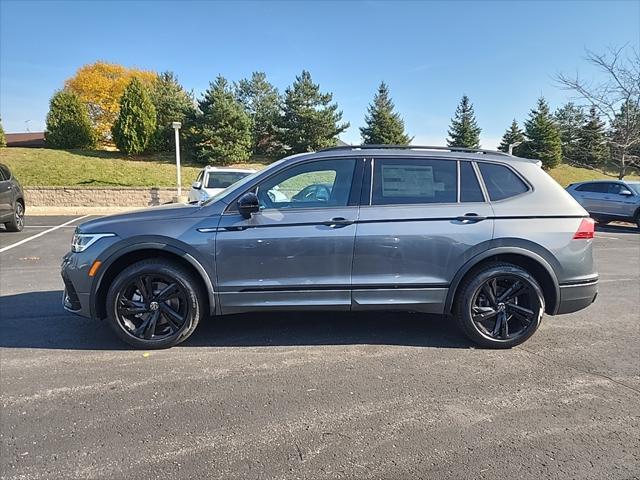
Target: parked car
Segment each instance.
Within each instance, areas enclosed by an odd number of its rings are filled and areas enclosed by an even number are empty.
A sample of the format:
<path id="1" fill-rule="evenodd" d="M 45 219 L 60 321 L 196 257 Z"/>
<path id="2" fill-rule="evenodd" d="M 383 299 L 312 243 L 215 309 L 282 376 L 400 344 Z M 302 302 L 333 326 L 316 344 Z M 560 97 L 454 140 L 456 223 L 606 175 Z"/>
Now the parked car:
<path id="1" fill-rule="evenodd" d="M 622 221 L 635 223 L 640 230 L 640 181 L 603 180 L 601 181 L 590 181 L 571 184 L 567 187 L 567 191 L 585 208 L 598 224 L 604 225 L 612 221 Z"/>
<path id="2" fill-rule="evenodd" d="M 200 202 L 205 201 L 221 192 L 238 181 L 255 172 L 255 170 L 250 169 L 220 168 L 207 166 L 201 170 L 195 182 L 192 185 L 188 197 L 189 202 Z"/>
<path id="3" fill-rule="evenodd" d="M 24 226 L 25 203 L 23 191 L 20 184 L 6 165 L 0 163 L 0 223 L 4 223 L 7 230 L 11 232 L 18 232 L 23 230 Z"/>
<path id="4" fill-rule="evenodd" d="M 81 224 L 75 232 L 71 252 L 64 257 L 62 275 L 65 284 L 64 307 L 87 317 L 106 319 L 120 339 L 144 349 L 168 347 L 186 340 L 204 317 L 243 312 L 297 310 L 371 311 L 390 310 L 450 315 L 471 340 L 484 347 L 507 348 L 522 343 L 536 331 L 544 313 L 554 315 L 578 311 L 596 299 L 598 278 L 592 258 L 594 223 L 585 210 L 561 187 L 542 170 L 537 162 L 488 151 L 423 147 L 340 147 L 285 158 L 242 180 L 203 204 L 172 205 L 96 219 Z M 297 194 L 321 185 L 329 191 L 311 199 Z M 275 200 L 271 194 L 276 187 L 286 200 Z"/>

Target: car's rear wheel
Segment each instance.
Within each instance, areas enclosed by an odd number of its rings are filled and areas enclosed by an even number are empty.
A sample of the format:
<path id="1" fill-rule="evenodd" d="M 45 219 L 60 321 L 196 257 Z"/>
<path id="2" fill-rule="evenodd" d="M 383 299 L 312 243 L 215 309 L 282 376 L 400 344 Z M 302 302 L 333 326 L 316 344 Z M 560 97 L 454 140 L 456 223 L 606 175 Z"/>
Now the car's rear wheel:
<path id="1" fill-rule="evenodd" d="M 146 260 L 134 264 L 123 270 L 115 279 L 109 289 L 106 301 L 108 321 L 115 332 L 122 340 L 138 348 L 151 349 L 168 348 L 184 341 L 193 333 L 204 313 L 200 283 L 193 274 L 179 265 L 163 260 Z"/>
<path id="2" fill-rule="evenodd" d="M 539 326 L 544 310 L 544 298 L 541 287 L 533 276 L 521 267 L 506 263 L 494 263 L 467 276 L 460 288 L 454 308 L 457 322 L 467 337 L 480 346 L 492 348 L 509 348 L 521 344 L 533 335 Z"/>
<path id="3" fill-rule="evenodd" d="M 25 211 L 24 204 L 19 200 L 15 202 L 14 210 L 14 214 L 11 220 L 5 223 L 6 229 L 11 232 L 19 232 L 23 230 L 24 226 L 24 217 Z"/>

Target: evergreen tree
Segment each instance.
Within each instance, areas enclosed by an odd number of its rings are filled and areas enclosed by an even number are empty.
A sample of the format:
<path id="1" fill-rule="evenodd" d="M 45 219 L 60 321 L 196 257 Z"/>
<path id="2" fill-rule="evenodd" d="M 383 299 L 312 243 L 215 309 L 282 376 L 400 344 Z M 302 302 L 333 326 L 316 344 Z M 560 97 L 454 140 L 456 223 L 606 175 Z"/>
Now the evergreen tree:
<path id="1" fill-rule="evenodd" d="M 174 146 L 174 132 L 171 124 L 176 121 L 184 123 L 186 117 L 194 113 L 195 109 L 194 102 L 192 95 L 184 90 L 178 81 L 177 77 L 171 72 L 165 72 L 158 75 L 151 89 L 151 96 L 156 112 L 156 128 L 153 137 L 149 146 L 152 151 L 170 151 Z"/>
<path id="2" fill-rule="evenodd" d="M 612 158 L 617 164 L 619 168 L 619 178 L 622 179 L 627 174 L 630 164 L 640 165 L 640 107 L 631 102 L 624 102 L 621 106 L 619 111 L 615 116 L 608 136 Z"/>
<path id="3" fill-rule="evenodd" d="M 86 105 L 80 99 L 77 94 L 69 90 L 60 90 L 53 95 L 50 102 L 50 108 L 46 120 L 46 126 L 45 139 L 48 146 L 61 149 L 88 148 L 94 145 L 96 139 Z"/>
<path id="4" fill-rule="evenodd" d="M 408 145 L 412 139 L 404 132 L 404 122 L 398 113 L 394 111 L 395 107 L 390 95 L 388 87 L 383 81 L 379 87 L 372 104 L 369 105 L 367 114 L 365 117 L 365 126 L 360 128 L 360 130 L 364 144 Z"/>
<path id="5" fill-rule="evenodd" d="M 544 168 L 549 169 L 555 167 L 561 162 L 562 154 L 560 135 L 551 115 L 549 107 L 545 99 L 541 96 L 538 100 L 536 108 L 531 110 L 529 118 L 525 123 L 525 135 L 526 139 L 519 150 L 518 154 L 524 157 L 541 160 Z"/>
<path id="6" fill-rule="evenodd" d="M 236 97 L 244 107 L 252 121 L 252 140 L 254 153 L 269 157 L 273 157 L 283 150 L 277 138 L 278 128 L 282 105 L 282 99 L 277 89 L 267 81 L 265 73 L 261 72 L 254 72 L 250 79 L 242 79 L 235 86 Z"/>
<path id="7" fill-rule="evenodd" d="M 230 163 L 246 161 L 252 154 L 251 119 L 235 96 L 227 80 L 219 75 L 210 85 L 199 102 L 200 113 L 196 116 L 190 128 L 195 156 L 199 161 L 222 165 Z"/>
<path id="8" fill-rule="evenodd" d="M 504 152 L 509 152 L 509 146 L 513 144 L 522 144 L 525 139 L 524 135 L 522 131 L 519 127 L 516 120 L 513 119 L 511 126 L 506 130 L 497 149 Z M 512 154 L 518 155 L 518 146 L 514 146 Z"/>
<path id="9" fill-rule="evenodd" d="M 156 111 L 147 88 L 142 84 L 140 80 L 134 77 L 127 86 L 120 101 L 120 109 L 112 128 L 112 137 L 118 149 L 129 154 L 138 154 L 146 151 L 156 130 Z"/>
<path id="10" fill-rule="evenodd" d="M 579 130 L 578 135 L 577 145 L 575 149 L 576 155 L 576 160 L 580 163 L 595 167 L 603 167 L 608 159 L 609 153 L 606 138 L 605 123 L 599 117 L 596 108 L 592 106 L 587 117 L 585 122 Z"/>
<path id="11" fill-rule="evenodd" d="M 333 94 L 320 92 L 319 85 L 313 83 L 311 76 L 308 71 L 303 71 L 301 75 L 296 77 L 294 84 L 286 89 L 283 108 L 283 113 L 280 124 L 280 135 L 282 143 L 293 153 L 317 150 L 335 145 L 337 141 L 337 136 L 349 127 L 349 123 L 340 123 L 342 119 L 342 112 L 338 110 L 338 105 L 332 102 Z"/>
<path id="12" fill-rule="evenodd" d="M 559 131 L 561 142 L 563 159 L 566 163 L 576 161 L 576 150 L 579 132 L 585 121 L 585 116 L 583 110 L 579 107 L 570 102 L 557 110 L 553 116 Z"/>
<path id="13" fill-rule="evenodd" d="M 6 145 L 6 139 L 4 130 L 2 124 L 1 119 L 0 118 L 0 147 L 5 147 Z"/>
<path id="14" fill-rule="evenodd" d="M 464 95 L 456 110 L 454 118 L 452 118 L 450 128 L 448 132 L 449 137 L 447 143 L 449 147 L 480 148 L 479 134 L 481 130 L 478 126 L 476 121 L 473 107 L 468 96 Z"/>

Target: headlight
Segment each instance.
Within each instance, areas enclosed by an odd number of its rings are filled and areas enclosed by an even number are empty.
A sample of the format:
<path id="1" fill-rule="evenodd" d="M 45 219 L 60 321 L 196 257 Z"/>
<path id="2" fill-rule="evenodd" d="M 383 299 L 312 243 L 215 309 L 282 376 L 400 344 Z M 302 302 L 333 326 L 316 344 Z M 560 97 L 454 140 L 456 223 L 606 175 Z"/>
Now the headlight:
<path id="1" fill-rule="evenodd" d="M 71 248 L 72 252 L 77 253 L 82 252 L 94 243 L 100 239 L 106 237 L 112 237 L 116 235 L 113 233 L 96 233 L 88 234 L 76 233 L 73 237 Z"/>

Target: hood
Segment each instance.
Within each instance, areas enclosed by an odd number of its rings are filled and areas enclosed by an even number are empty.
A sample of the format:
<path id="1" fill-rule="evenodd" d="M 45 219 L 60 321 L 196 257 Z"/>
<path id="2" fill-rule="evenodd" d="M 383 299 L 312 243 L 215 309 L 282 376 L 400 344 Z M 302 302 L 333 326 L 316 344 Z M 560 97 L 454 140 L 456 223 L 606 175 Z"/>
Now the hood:
<path id="1" fill-rule="evenodd" d="M 124 213 L 102 217 L 84 222 L 78 226 L 78 231 L 82 233 L 107 233 L 120 224 L 132 222 L 138 222 L 156 220 L 162 220 L 183 218 L 197 215 L 202 209 L 201 205 L 193 204 L 168 204 L 155 207 L 151 207 Z"/>

